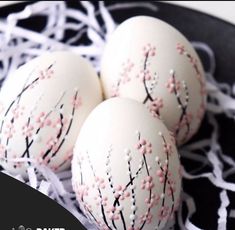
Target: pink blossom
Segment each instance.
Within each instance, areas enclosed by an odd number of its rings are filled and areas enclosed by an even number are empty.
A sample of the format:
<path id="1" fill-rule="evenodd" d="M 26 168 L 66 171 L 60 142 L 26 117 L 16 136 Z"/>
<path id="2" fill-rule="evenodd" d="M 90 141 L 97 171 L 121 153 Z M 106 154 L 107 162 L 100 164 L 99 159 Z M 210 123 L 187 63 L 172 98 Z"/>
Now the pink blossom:
<path id="1" fill-rule="evenodd" d="M 178 43 L 176 47 L 176 48 L 179 53 L 179 54 L 183 54 L 185 51 L 185 47 L 179 43 Z"/>
<path id="2" fill-rule="evenodd" d="M 176 124 L 176 130 L 180 128 L 182 129 L 184 126 L 191 123 L 193 119 L 193 114 L 191 113 L 186 113 L 188 114 L 184 114 L 182 119 L 180 123 Z"/>
<path id="3" fill-rule="evenodd" d="M 6 134 L 6 137 L 10 139 L 11 138 L 12 138 L 15 132 L 14 124 L 10 122 L 11 123 L 6 124 L 6 125 L 4 132 L 5 136 Z"/>
<path id="4" fill-rule="evenodd" d="M 56 151 L 57 149 L 57 147 L 58 139 L 53 137 L 50 137 L 47 141 L 46 143 L 47 149 L 51 149 L 52 151 Z"/>
<path id="5" fill-rule="evenodd" d="M 77 109 L 82 105 L 82 98 L 79 96 L 74 96 L 72 100 L 72 104 L 76 110 Z"/>
<path id="6" fill-rule="evenodd" d="M 152 144 L 148 141 L 144 139 L 140 139 L 142 140 L 139 140 L 135 147 L 136 147 L 137 151 L 138 149 L 139 151 L 142 155 L 147 154 L 151 154 L 152 152 Z"/>
<path id="7" fill-rule="evenodd" d="M 149 43 L 143 47 L 143 52 L 144 56 L 152 56 L 152 57 L 156 55 L 156 47 L 152 45 Z"/>
<path id="8" fill-rule="evenodd" d="M 149 70 L 147 69 L 143 70 L 143 68 L 138 75 L 137 73 L 137 76 L 135 77 L 140 78 L 141 82 L 142 81 L 146 80 L 144 81 L 150 81 L 152 78 L 152 76 Z"/>
<path id="9" fill-rule="evenodd" d="M 173 144 L 177 144 L 176 143 L 175 133 L 171 131 L 169 131 L 171 141 Z"/>
<path id="10" fill-rule="evenodd" d="M 39 128 L 43 128 L 44 126 L 45 114 L 46 113 L 42 112 L 37 116 L 36 120 L 36 124 L 37 122 L 39 124 Z"/>
<path id="11" fill-rule="evenodd" d="M 78 196 L 80 200 L 82 200 L 84 196 L 88 196 L 89 187 L 86 185 L 78 185 L 77 188 L 77 192 L 76 190 L 77 196 Z"/>
<path id="12" fill-rule="evenodd" d="M 156 173 L 156 174 L 158 177 L 158 179 L 160 183 L 164 183 L 165 179 L 165 172 L 160 169 L 158 169 Z"/>
<path id="13" fill-rule="evenodd" d="M 130 60 L 129 58 L 126 62 L 122 63 L 122 70 L 120 74 L 120 83 L 124 84 L 130 81 L 131 80 L 130 73 L 132 70 L 134 66 L 134 63 L 130 61 Z"/>
<path id="14" fill-rule="evenodd" d="M 119 96 L 119 86 L 118 85 L 114 85 L 113 83 L 111 90 L 111 97 L 115 97 Z"/>
<path id="15" fill-rule="evenodd" d="M 150 213 L 149 212 L 146 216 L 146 223 L 149 224 L 152 222 L 153 215 Z"/>
<path id="16" fill-rule="evenodd" d="M 101 189 L 105 189 L 106 185 L 105 187 L 105 180 L 103 178 L 97 177 L 95 178 L 96 186 Z"/>
<path id="17" fill-rule="evenodd" d="M 177 80 L 176 81 L 172 75 L 168 80 L 166 84 L 166 87 L 170 93 L 173 93 L 175 90 L 178 91 L 180 90 L 180 81 Z"/>
<path id="18" fill-rule="evenodd" d="M 31 132 L 35 129 L 34 128 L 32 125 L 26 124 L 22 127 L 22 134 L 25 136 L 30 137 L 34 134 Z"/>
<path id="19" fill-rule="evenodd" d="M 170 143 L 164 143 L 163 149 L 166 154 L 171 155 L 173 151 L 172 146 Z"/>
<path id="20" fill-rule="evenodd" d="M 43 70 L 40 70 L 39 73 L 39 79 L 41 79 L 42 80 L 51 78 L 54 72 L 51 68 L 47 68 Z"/>
<path id="21" fill-rule="evenodd" d="M 52 123 L 52 122 L 49 118 L 45 120 L 45 124 L 46 126 L 50 126 Z"/>
<path id="22" fill-rule="evenodd" d="M 141 181 L 141 189 L 149 191 L 154 187 L 153 178 L 151 176 L 147 176 L 146 178 Z"/>
<path id="23" fill-rule="evenodd" d="M 12 108 L 12 113 L 14 118 L 16 119 L 20 117 L 19 116 L 23 115 L 23 114 L 25 107 L 24 106 L 20 107 L 18 104 L 13 110 Z"/>
<path id="24" fill-rule="evenodd" d="M 157 116 L 158 118 L 159 112 L 159 111 L 162 107 L 163 109 L 163 99 L 161 98 L 155 98 L 155 100 L 150 103 L 149 108 L 150 112 L 154 115 L 152 116 Z"/>
<path id="25" fill-rule="evenodd" d="M 170 213 L 169 214 L 170 208 L 168 206 L 165 206 L 161 207 L 158 213 L 158 216 L 160 220 L 167 219 L 168 219 L 168 217 Z"/>

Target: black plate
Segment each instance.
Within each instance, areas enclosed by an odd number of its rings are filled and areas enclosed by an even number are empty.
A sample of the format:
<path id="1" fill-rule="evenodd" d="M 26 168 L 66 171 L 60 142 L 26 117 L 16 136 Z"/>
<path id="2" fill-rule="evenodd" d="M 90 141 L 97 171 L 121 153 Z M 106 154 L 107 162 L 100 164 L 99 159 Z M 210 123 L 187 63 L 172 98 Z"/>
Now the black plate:
<path id="1" fill-rule="evenodd" d="M 156 2 L 155 5 L 160 9 L 156 12 L 149 9 L 141 7 L 136 8 L 119 10 L 112 12 L 112 15 L 116 22 L 120 23 L 130 17 L 137 15 L 147 15 L 159 18 L 167 22 L 175 27 L 180 31 L 191 41 L 200 41 L 209 45 L 215 53 L 216 61 L 216 67 L 215 78 L 220 82 L 226 82 L 232 85 L 235 81 L 235 66 L 234 62 L 235 58 L 235 26 L 222 20 L 199 12 L 169 4 Z M 221 190 L 215 187 L 206 179 L 201 179 L 199 180 L 191 180 L 193 181 L 184 180 L 184 190 L 189 194 L 194 197 L 196 202 L 197 212 L 191 219 L 194 224 L 200 228 L 210 230 L 217 229 L 217 211 L 220 204 L 220 199 L 219 194 Z M 226 118 L 222 115 L 216 117 L 220 122 L 221 125 L 220 130 L 220 140 L 224 153 L 232 156 L 232 153 L 235 153 L 234 137 L 232 134 L 235 130 L 235 125 L 234 121 Z M 21 26 L 35 30 L 40 30 L 45 22 L 43 18 L 39 17 L 35 17 L 31 19 L 22 21 Z M 4 18 L 10 13 L 22 10 L 27 3 L 22 3 L 2 8 L 0 8 L 0 17 Z M 210 129 L 206 120 L 204 120 L 199 132 L 194 139 L 194 140 L 198 139 L 210 132 Z M 228 208 L 228 212 L 234 207 L 235 201 L 235 194 L 228 192 L 231 204 Z M 234 229 L 235 223 L 234 219 L 229 218 L 228 221 L 227 229 Z M 79 2 L 69 2 L 67 6 L 75 8 L 80 7 Z M 205 56 L 199 53 L 203 61 L 205 69 L 207 69 L 208 61 Z M 190 169 L 191 165 L 185 160 L 183 163 L 186 169 Z M 110 1 L 105 4 L 112 4 L 115 2 Z M 235 180 L 235 178 L 230 178 L 230 180 Z"/>

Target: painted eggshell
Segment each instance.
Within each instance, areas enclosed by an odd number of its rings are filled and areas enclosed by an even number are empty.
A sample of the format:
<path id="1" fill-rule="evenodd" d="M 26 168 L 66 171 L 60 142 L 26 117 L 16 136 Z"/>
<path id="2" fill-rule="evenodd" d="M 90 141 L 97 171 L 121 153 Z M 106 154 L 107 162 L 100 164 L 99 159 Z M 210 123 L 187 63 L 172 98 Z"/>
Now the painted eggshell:
<path id="1" fill-rule="evenodd" d="M 70 52 L 62 51 L 45 54 L 32 60 L 15 71 L 11 77 L 6 82 L 0 92 L 0 165 L 10 173 L 17 174 L 26 175 L 26 169 L 31 163 L 26 161 L 28 157 L 39 163 L 47 165 L 52 169 L 56 171 L 64 170 L 70 166 L 73 148 L 81 126 L 86 117 L 95 106 L 102 101 L 102 94 L 99 80 L 94 69 L 86 60 L 77 55 Z M 24 162 L 18 162 L 19 158 L 27 158 Z"/>
<path id="2" fill-rule="evenodd" d="M 159 116 L 167 126 L 170 131 L 174 132 L 178 146 L 189 140 L 198 129 L 204 114 L 206 99 L 204 72 L 199 58 L 189 41 L 178 31 L 168 24 L 160 20 L 146 16 L 138 16 L 129 19 L 122 23 L 111 36 L 107 43 L 102 59 L 101 70 L 101 78 L 104 90 L 105 97 L 108 98 L 115 96 L 119 96 L 131 98 L 139 101 L 145 104 L 154 116 Z"/>
<path id="3" fill-rule="evenodd" d="M 161 120 L 152 116 L 144 105 L 132 99 L 118 98 L 113 98 L 103 102 L 94 109 L 85 121 L 77 140 L 75 147 L 74 156 L 72 162 L 72 182 L 75 193 L 80 206 L 88 218 L 96 224 L 99 229 L 116 229 L 120 230 L 129 229 L 141 229 L 146 230 L 161 229 L 172 215 L 178 205 L 181 186 L 180 165 L 177 151 L 175 146 L 174 139 L 169 132 Z"/>

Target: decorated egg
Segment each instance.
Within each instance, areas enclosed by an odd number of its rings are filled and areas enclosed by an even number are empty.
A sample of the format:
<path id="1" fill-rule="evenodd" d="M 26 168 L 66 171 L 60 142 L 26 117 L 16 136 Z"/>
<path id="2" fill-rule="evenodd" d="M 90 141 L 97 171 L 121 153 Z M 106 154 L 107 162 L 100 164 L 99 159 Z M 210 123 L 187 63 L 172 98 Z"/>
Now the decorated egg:
<path id="1" fill-rule="evenodd" d="M 0 163 L 2 167 L 12 174 L 20 174 L 25 176 L 27 167 L 34 163 L 43 164 L 56 171 L 60 171 L 70 166 L 72 151 L 82 123 L 89 113 L 96 105 L 102 101 L 102 94 L 99 80 L 94 69 L 86 60 L 77 55 L 70 52 L 63 51 L 59 51 L 45 54 L 28 62 L 15 71 L 9 78 L 3 86 L 0 92 Z"/>
<path id="2" fill-rule="evenodd" d="M 105 101 L 96 107 L 91 113 L 85 121 L 82 127 L 76 143 L 72 163 L 72 183 L 76 196 L 81 208 L 87 217 L 100 229 L 116 229 L 120 230 L 129 229 L 141 229 L 145 230 L 162 229 L 165 225 L 168 219 L 171 218 L 178 205 L 181 187 L 180 164 L 173 136 L 169 132 L 161 120 L 152 116 L 144 105 L 132 99 L 120 98 L 113 98 Z"/>
<path id="3" fill-rule="evenodd" d="M 178 145 L 182 144 L 189 140 L 198 129 L 204 114 L 205 109 L 206 97 L 204 73 L 199 57 L 187 39 L 178 31 L 167 23 L 152 17 L 144 16 L 137 16 L 124 21 L 110 37 L 105 48 L 102 60 L 101 69 L 101 78 L 106 98 L 117 96 L 128 97 L 139 101 L 146 105 L 154 116 L 160 117 L 166 125 L 168 129 L 174 133 Z"/>

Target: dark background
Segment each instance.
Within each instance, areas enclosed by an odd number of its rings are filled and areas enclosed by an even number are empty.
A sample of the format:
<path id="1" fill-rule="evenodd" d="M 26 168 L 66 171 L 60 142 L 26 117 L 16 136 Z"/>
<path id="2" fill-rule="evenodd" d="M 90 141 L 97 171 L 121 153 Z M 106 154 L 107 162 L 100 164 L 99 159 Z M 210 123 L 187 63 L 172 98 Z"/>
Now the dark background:
<path id="1" fill-rule="evenodd" d="M 120 23 L 130 17 L 137 15 L 147 15 L 159 18 L 169 23 L 175 27 L 187 37 L 191 41 L 200 41 L 206 43 L 213 49 L 216 59 L 216 67 L 215 78 L 220 82 L 225 82 L 233 84 L 235 80 L 235 26 L 213 17 L 188 9 L 168 4 L 155 2 L 160 11 L 154 12 L 145 8 L 138 8 L 126 9 L 112 12 L 112 15 L 116 22 Z M 78 221 L 57 204 L 44 196 L 36 192 L 22 184 L 13 182 L 14 179 L 0 175 L 0 202 L 1 206 L 0 211 L 0 224 L 3 223 L 5 218 L 10 218 L 12 225 L 23 224 L 22 219 L 26 225 L 28 224 L 39 223 L 43 225 L 45 223 L 59 223 L 62 228 L 61 223 L 70 224 L 68 229 L 81 229 L 78 224 Z M 220 201 L 219 194 L 221 190 L 212 185 L 207 179 L 200 179 L 196 180 L 183 180 L 183 189 L 194 198 L 196 202 L 197 212 L 191 219 L 194 224 L 203 229 L 213 230 L 217 228 L 217 211 L 220 205 Z M 228 119 L 223 114 L 216 117 L 220 124 L 220 142 L 224 153 L 230 155 L 235 154 L 235 147 L 232 133 L 235 133 L 235 124 L 234 120 Z M 35 17 L 22 21 L 20 25 L 33 30 L 40 31 L 43 27 L 45 23 L 45 18 L 41 17 Z M 0 8 L 0 17 L 4 18 L 10 13 L 22 10 L 27 3 Z M 198 134 L 193 138 L 192 142 L 210 134 L 211 129 L 205 117 Z M 195 163 L 182 159 L 182 163 L 187 171 L 197 167 Z M 230 209 L 235 207 L 235 195 L 229 191 L 230 204 L 228 208 L 228 214 Z M 230 218 L 228 221 L 227 229 L 235 229 L 235 220 Z M 208 59 L 201 53 L 199 53 L 202 59 L 205 69 L 208 69 Z M 82 6 L 77 2 L 69 2 L 67 6 L 76 8 Z M 89 43 L 85 36 L 82 42 Z M 229 180 L 234 183 L 235 178 L 230 177 Z M 67 38 L 73 34 L 68 31 Z M 105 4 L 114 4 L 112 0 Z"/>

